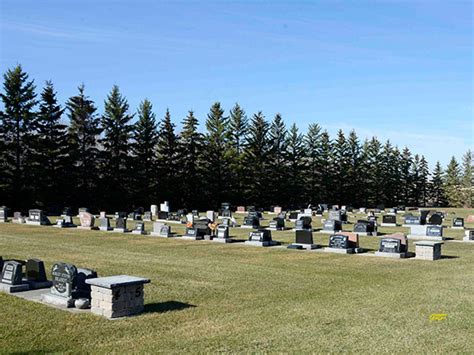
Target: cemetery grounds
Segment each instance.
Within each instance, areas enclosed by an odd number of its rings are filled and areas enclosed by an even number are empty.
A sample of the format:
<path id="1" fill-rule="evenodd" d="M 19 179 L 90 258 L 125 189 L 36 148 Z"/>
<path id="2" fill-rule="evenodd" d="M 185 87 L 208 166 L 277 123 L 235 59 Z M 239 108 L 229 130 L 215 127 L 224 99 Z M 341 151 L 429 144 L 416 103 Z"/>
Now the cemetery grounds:
<path id="1" fill-rule="evenodd" d="M 334 352 L 391 353 L 474 352 L 474 243 L 445 241 L 442 250 L 444 257 L 437 261 L 381 258 L 364 255 L 342 255 L 209 242 L 168 239 L 155 237 L 7 223 L 0 225 L 0 254 L 5 258 L 26 259 L 36 257 L 44 260 L 49 278 L 52 264 L 61 261 L 96 270 L 99 276 L 126 274 L 150 278 L 152 283 L 145 286 L 145 312 L 139 316 L 111 321 L 92 314 L 75 314 L 0 293 L 0 353 L 36 352 L 100 352 Z M 359 243 L 372 254 L 378 247 L 379 238 L 362 236 Z M 288 244 L 294 241 L 294 231 L 271 232 L 273 239 Z M 453 216 L 465 217 L 474 211 L 463 209 L 442 209 L 449 213 L 444 225 L 450 226 Z M 246 238 L 250 230 L 231 227 L 231 237 Z M 461 241 L 464 232 L 446 228 L 444 235 Z M 329 235 L 314 233 L 315 244 L 327 245 Z M 381 233 L 408 232 L 408 228 L 378 228 Z M 172 224 L 172 232 L 183 233 L 185 226 Z M 313 216 L 313 227 L 321 228 L 321 219 Z M 348 217 L 351 222 L 364 217 L 356 214 Z M 265 214 L 264 227 L 274 215 Z M 244 215 L 234 214 L 240 224 Z M 152 222 L 146 222 L 147 231 L 152 230 Z M 352 230 L 353 224 L 346 224 L 344 230 Z M 414 252 L 414 244 L 410 239 L 409 250 Z M 466 224 L 466 228 L 473 228 L 474 224 Z"/>

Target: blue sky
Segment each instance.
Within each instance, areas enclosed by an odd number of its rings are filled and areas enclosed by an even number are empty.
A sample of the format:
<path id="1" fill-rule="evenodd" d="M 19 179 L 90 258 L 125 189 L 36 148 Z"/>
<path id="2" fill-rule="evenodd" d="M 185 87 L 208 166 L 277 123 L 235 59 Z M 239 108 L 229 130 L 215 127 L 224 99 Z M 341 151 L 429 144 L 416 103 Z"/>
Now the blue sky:
<path id="1" fill-rule="evenodd" d="M 304 132 L 309 123 L 316 122 L 333 134 L 341 127 L 346 133 L 355 128 L 361 138 L 373 135 L 426 156 L 432 166 L 438 158 L 445 165 L 452 155 L 459 157 L 473 145 L 473 5 L 471 1 L 314 1 L 168 2 L 135 0 L 121 1 L 35 1 L 1 0 L 0 5 L 0 72 L 20 62 L 40 87 L 47 78 L 53 81 L 62 102 L 77 92 L 76 87 L 84 81 L 87 93 L 103 111 L 103 101 L 113 84 L 118 84 L 134 112 L 142 98 L 148 98 L 153 102 L 156 115 L 161 118 L 168 107 L 177 126 L 191 108 L 203 124 L 211 103 L 219 100 L 227 111 L 238 101 L 250 115 L 261 109 L 269 121 L 279 111 L 289 125 L 295 121 Z"/>

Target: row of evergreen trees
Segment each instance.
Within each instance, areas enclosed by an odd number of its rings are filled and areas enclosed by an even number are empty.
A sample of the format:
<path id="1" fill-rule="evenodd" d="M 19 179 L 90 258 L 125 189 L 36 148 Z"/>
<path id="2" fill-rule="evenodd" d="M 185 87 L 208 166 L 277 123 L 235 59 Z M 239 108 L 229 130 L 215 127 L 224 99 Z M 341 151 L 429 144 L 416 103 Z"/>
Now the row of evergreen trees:
<path id="1" fill-rule="evenodd" d="M 131 113 L 128 102 L 115 85 L 105 100 L 102 114 L 98 113 L 97 106 L 85 93 L 84 85 L 80 86 L 76 95 L 69 98 L 63 107 L 59 103 L 52 83 L 48 80 L 38 97 L 34 83 L 20 65 L 5 72 L 2 94 L 3 109 L 0 113 L 0 202 L 16 209 L 25 209 L 35 206 L 45 208 L 68 206 L 85 206 L 111 210 L 127 209 L 167 200 L 176 208 L 217 208 L 221 202 L 246 205 L 295 207 L 323 202 L 364 206 L 383 204 L 472 206 L 472 154 L 467 151 L 461 168 L 454 157 L 444 172 L 439 162 L 430 175 L 427 160 L 405 148 L 401 151 L 389 142 L 381 143 L 376 137 L 361 142 L 354 131 L 346 135 L 340 130 L 334 140 L 317 124 L 311 124 L 304 135 L 295 124 L 287 128 L 280 113 L 268 122 L 261 111 L 248 118 L 244 110 L 237 103 L 227 115 L 219 102 L 213 103 L 205 123 L 205 133 L 200 133 L 198 120 L 190 110 L 182 122 L 182 130 L 178 134 L 168 109 L 162 119 L 157 119 L 150 101 L 146 99 L 141 102 L 136 114 Z M 68 126 L 62 123 L 65 115 L 69 121 Z"/>

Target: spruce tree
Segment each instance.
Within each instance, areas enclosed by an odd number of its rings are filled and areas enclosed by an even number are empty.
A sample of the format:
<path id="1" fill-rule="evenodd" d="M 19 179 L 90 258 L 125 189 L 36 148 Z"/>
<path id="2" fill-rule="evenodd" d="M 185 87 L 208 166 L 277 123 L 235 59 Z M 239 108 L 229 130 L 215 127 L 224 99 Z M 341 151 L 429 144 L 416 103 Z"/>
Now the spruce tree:
<path id="1" fill-rule="evenodd" d="M 361 168 L 361 149 L 359 141 L 356 133 L 353 129 L 349 134 L 347 141 L 347 170 L 346 174 L 347 194 L 347 203 L 358 206 L 361 204 L 362 197 L 361 194 L 364 189 L 362 185 L 362 181 L 361 176 L 362 173 Z"/>
<path id="2" fill-rule="evenodd" d="M 445 190 L 447 201 L 450 207 L 461 207 L 462 203 L 461 186 L 461 173 L 459 165 L 457 161 L 453 155 L 447 167 L 445 175 Z"/>
<path id="3" fill-rule="evenodd" d="M 409 205 L 411 201 L 412 185 L 411 167 L 412 165 L 412 156 L 410 151 L 406 146 L 402 152 L 400 164 L 401 192 L 400 190 L 401 196 L 401 201 L 405 206 Z"/>
<path id="4" fill-rule="evenodd" d="M 446 202 L 445 198 L 444 185 L 444 173 L 441 165 L 439 161 L 437 161 L 432 176 L 430 183 L 431 192 L 430 197 L 434 206 L 437 207 L 444 206 Z"/>
<path id="5" fill-rule="evenodd" d="M 394 153 L 394 149 L 389 140 L 388 139 L 382 148 L 380 159 L 382 168 L 381 170 L 382 178 L 384 182 L 384 185 L 382 189 L 382 199 L 381 203 L 385 205 L 391 205 L 393 206 L 396 202 L 396 191 L 397 189 L 395 177 L 396 175 L 396 166 L 397 162 Z"/>
<path id="6" fill-rule="evenodd" d="M 417 189 L 419 190 L 420 200 L 421 206 L 427 206 L 428 196 L 429 173 L 429 168 L 428 163 L 423 155 L 422 154 L 419 165 L 419 169 Z"/>
<path id="7" fill-rule="evenodd" d="M 335 173 L 334 167 L 333 150 L 333 144 L 327 131 L 324 131 L 321 135 L 320 162 L 319 166 L 320 170 L 321 180 L 321 184 L 320 188 L 321 192 L 321 203 L 331 203 L 336 197 L 335 191 L 335 187 L 333 183 L 333 177 Z"/>
<path id="8" fill-rule="evenodd" d="M 269 181 L 269 194 L 268 198 L 270 204 L 280 204 L 282 200 L 285 201 L 290 197 L 290 190 L 293 190 L 287 178 L 290 173 L 289 169 L 290 169 L 287 155 L 288 143 L 288 133 L 285 124 L 281 115 L 277 112 L 270 126 L 269 133 L 269 138 L 270 146 L 268 154 L 268 162 L 269 173 L 272 177 Z"/>
<path id="9" fill-rule="evenodd" d="M 181 205 L 188 209 L 201 207 L 200 202 L 202 196 L 202 192 L 199 187 L 204 185 L 201 184 L 202 178 L 202 157 L 203 139 L 202 134 L 198 132 L 198 120 L 194 115 L 194 111 L 189 111 L 187 117 L 182 121 L 183 127 L 179 140 L 179 164 L 181 180 Z"/>
<path id="10" fill-rule="evenodd" d="M 474 186 L 473 181 L 474 177 L 473 158 L 473 153 L 469 150 L 463 155 L 463 169 L 461 186 L 462 192 L 462 203 L 463 207 L 468 208 L 472 208 L 474 205 Z"/>
<path id="11" fill-rule="evenodd" d="M 305 152 L 303 135 L 299 133 L 298 127 L 294 123 L 289 130 L 287 142 L 286 157 L 288 165 L 288 172 L 286 182 L 287 186 L 286 188 L 288 192 L 285 200 L 289 202 L 291 206 L 297 207 L 303 203 L 307 205 L 311 202 L 305 194 L 304 189 L 303 172 L 305 168 Z"/>
<path id="12" fill-rule="evenodd" d="M 36 165 L 35 174 L 38 179 L 38 190 L 36 194 L 37 199 L 47 206 L 53 205 L 59 208 L 68 202 L 65 198 L 68 175 L 68 147 L 67 126 L 61 123 L 61 119 L 64 109 L 58 104 L 54 87 L 51 81 L 47 81 L 45 86 L 41 94 L 41 98 L 37 120 L 37 128 L 38 132 L 37 147 L 35 159 Z"/>
<path id="13" fill-rule="evenodd" d="M 102 186 L 101 190 L 105 195 L 109 206 L 122 209 L 129 207 L 129 196 L 132 178 L 130 174 L 131 162 L 131 157 L 130 155 L 132 126 L 130 122 L 134 115 L 129 113 L 129 105 L 126 98 L 121 94 L 118 86 L 114 85 L 111 90 L 104 103 L 104 112 L 101 118 L 101 124 L 103 131 L 103 137 L 100 141 L 103 148 L 101 160 L 101 168 Z"/>
<path id="14" fill-rule="evenodd" d="M 157 152 L 158 174 L 158 194 L 160 201 L 162 200 L 169 201 L 172 206 L 176 205 L 180 202 L 181 198 L 179 195 L 179 172 L 178 167 L 179 145 L 178 137 L 175 132 L 175 126 L 172 122 L 169 110 L 167 108 L 165 115 L 160 124 L 158 137 Z"/>
<path id="15" fill-rule="evenodd" d="M 384 186 L 383 173 L 384 175 L 381 148 L 381 144 L 377 138 L 373 137 L 368 143 L 367 148 L 367 168 L 366 172 L 368 179 L 367 189 L 368 195 L 368 202 L 371 207 L 375 207 L 384 203 L 384 197 L 383 192 Z"/>
<path id="16" fill-rule="evenodd" d="M 312 123 L 309 127 L 304 139 L 306 154 L 306 161 L 307 159 L 306 167 L 305 180 L 307 188 L 307 193 L 311 204 L 315 205 L 322 202 L 321 186 L 322 182 L 321 175 L 321 149 L 322 144 L 321 139 L 321 129 L 318 124 Z"/>
<path id="17" fill-rule="evenodd" d="M 99 176 L 98 167 L 98 161 L 99 153 L 97 141 L 101 132 L 99 125 L 100 121 L 96 114 L 96 108 L 93 101 L 88 98 L 84 92 L 84 86 L 82 83 L 78 88 L 79 94 L 72 97 L 66 102 L 67 114 L 70 121 L 68 130 L 69 170 L 70 174 L 68 179 L 69 193 L 66 194 L 67 200 L 79 207 L 85 206 L 96 207 L 91 204 L 97 199 L 97 189 Z"/>
<path id="18" fill-rule="evenodd" d="M 156 184 L 155 173 L 157 168 L 156 149 L 158 137 L 156 118 L 152 104 L 147 98 L 141 102 L 137 111 L 138 115 L 138 119 L 133 127 L 132 138 L 133 168 L 132 173 L 133 180 L 134 202 L 142 206 L 148 206 L 151 202 L 156 201 Z"/>
<path id="19" fill-rule="evenodd" d="M 333 177 L 335 198 L 334 202 L 340 205 L 352 202 L 349 196 L 349 181 L 347 178 L 350 167 L 350 148 L 342 130 L 338 130 L 337 137 L 333 145 L 333 150 L 334 172 Z"/>
<path id="20" fill-rule="evenodd" d="M 418 206 L 420 206 L 420 192 L 419 188 L 420 170 L 420 156 L 417 154 L 415 154 L 412 163 L 410 170 L 410 174 L 412 183 L 411 190 L 411 198 L 413 205 Z"/>
<path id="21" fill-rule="evenodd" d="M 0 95 L 3 105 L 2 122 L 1 120 L 3 148 L 1 155 L 2 172 L 0 173 L 2 197 L 7 205 L 16 208 L 26 208 L 31 206 L 35 182 L 33 169 L 34 159 L 36 131 L 34 107 L 37 103 L 34 82 L 29 80 L 29 76 L 19 64 L 15 68 L 7 70 L 3 77 L 3 91 Z"/>
<path id="22" fill-rule="evenodd" d="M 205 183 L 207 187 L 208 194 L 207 199 L 210 203 L 210 207 L 216 208 L 221 203 L 229 198 L 229 158 L 227 152 L 229 139 L 228 130 L 228 126 L 229 118 L 224 116 L 224 111 L 221 107 L 220 103 L 217 102 L 212 105 L 205 124 L 207 132 L 205 136 L 205 145 L 206 149 L 205 160 Z"/>
<path id="23" fill-rule="evenodd" d="M 229 139 L 228 152 L 230 176 L 230 188 L 231 200 L 238 204 L 243 204 L 243 184 L 244 178 L 243 153 L 246 143 L 248 124 L 248 120 L 245 112 L 237 102 L 234 107 L 230 110 L 228 135 Z"/>
<path id="24" fill-rule="evenodd" d="M 270 149 L 270 142 L 268 136 L 269 125 L 262 112 L 255 113 L 250 121 L 249 134 L 247 144 L 244 154 L 245 178 L 245 191 L 248 202 L 256 206 L 267 207 L 269 196 L 269 189 L 268 184 L 271 177 L 268 173 L 268 157 Z"/>

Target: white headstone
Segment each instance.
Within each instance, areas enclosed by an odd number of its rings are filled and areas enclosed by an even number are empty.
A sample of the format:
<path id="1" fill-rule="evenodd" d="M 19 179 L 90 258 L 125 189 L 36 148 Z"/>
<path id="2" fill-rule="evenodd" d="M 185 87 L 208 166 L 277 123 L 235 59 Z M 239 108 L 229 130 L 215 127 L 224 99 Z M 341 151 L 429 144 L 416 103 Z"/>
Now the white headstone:
<path id="1" fill-rule="evenodd" d="M 151 205 L 150 210 L 153 217 L 156 217 L 158 213 L 158 206 L 156 205 Z"/>

